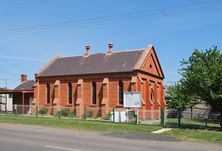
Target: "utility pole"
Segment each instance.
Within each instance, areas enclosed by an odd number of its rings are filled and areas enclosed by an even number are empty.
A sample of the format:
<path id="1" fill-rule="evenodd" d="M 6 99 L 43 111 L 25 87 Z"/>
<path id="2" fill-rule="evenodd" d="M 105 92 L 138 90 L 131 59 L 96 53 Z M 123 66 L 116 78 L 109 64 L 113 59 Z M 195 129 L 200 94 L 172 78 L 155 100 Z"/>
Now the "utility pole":
<path id="1" fill-rule="evenodd" d="M 6 86 L 6 89 L 8 84 L 6 83 L 8 83 L 6 78 L 5 81 L 5 88 Z"/>

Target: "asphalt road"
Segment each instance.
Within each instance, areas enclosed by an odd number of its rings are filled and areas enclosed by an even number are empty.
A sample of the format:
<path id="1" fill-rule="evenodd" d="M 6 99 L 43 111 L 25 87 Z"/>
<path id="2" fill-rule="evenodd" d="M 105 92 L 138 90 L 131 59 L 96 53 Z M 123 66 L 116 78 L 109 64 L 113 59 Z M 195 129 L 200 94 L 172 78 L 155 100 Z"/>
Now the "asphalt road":
<path id="1" fill-rule="evenodd" d="M 10 124 L 0 123 L 0 151 L 209 151 L 221 151 L 222 145 L 220 144 L 210 144 L 198 143 L 182 142 L 156 134 L 149 135 L 123 134 L 97 133 L 99 132 L 81 132 L 61 129 L 53 128 L 49 128 L 37 126 L 33 126 Z"/>

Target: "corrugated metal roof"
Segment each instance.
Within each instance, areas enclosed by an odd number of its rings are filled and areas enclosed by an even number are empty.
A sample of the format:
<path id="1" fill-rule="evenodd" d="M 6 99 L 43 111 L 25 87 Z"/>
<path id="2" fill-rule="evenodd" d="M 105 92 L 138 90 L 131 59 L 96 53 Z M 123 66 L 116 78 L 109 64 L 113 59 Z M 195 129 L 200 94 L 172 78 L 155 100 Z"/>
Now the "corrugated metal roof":
<path id="1" fill-rule="evenodd" d="M 34 85 L 34 80 L 29 80 L 27 81 L 26 81 L 17 86 L 14 90 L 17 91 L 32 90 Z"/>
<path id="2" fill-rule="evenodd" d="M 57 59 L 53 62 L 45 69 L 39 73 L 39 77 L 52 76 L 72 75 L 91 74 L 107 73 L 122 72 L 126 72 L 133 71 L 133 69 L 135 65 L 144 51 L 143 49 L 140 49 L 132 51 L 127 51 L 115 52 L 110 55 L 109 55 L 102 53 L 93 54 L 87 57 L 81 56 L 68 57 L 60 58 Z"/>

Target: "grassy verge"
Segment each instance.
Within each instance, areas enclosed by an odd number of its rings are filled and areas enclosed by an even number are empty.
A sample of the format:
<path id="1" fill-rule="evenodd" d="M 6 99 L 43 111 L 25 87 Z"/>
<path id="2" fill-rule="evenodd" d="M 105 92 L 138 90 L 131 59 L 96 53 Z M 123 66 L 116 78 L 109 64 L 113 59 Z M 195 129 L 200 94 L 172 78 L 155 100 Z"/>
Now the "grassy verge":
<path id="1" fill-rule="evenodd" d="M 89 131 L 113 132 L 128 132 L 145 133 L 149 133 L 153 131 L 157 130 L 161 128 L 160 126 L 148 125 L 138 125 L 122 123 L 114 123 L 108 122 L 92 121 L 78 120 L 74 120 L 51 118 L 45 118 L 25 117 L 21 116 L 5 115 L 0 115 L 0 123 L 13 123 L 18 124 L 37 125 L 51 127 L 63 128 L 68 129 L 74 130 Z M 184 129 L 174 128 L 170 131 L 168 131 L 162 134 L 165 135 L 175 137 L 178 139 L 188 141 L 209 142 L 222 142 L 222 132 L 218 131 L 214 131 L 195 129 Z M 188 120 L 183 122 L 186 124 L 190 124 L 193 122 L 196 122 L 192 124 L 198 124 L 198 121 Z M 215 123 L 211 123 L 212 125 L 210 126 L 214 126 Z"/>
<path id="2" fill-rule="evenodd" d="M 203 120 L 194 119 L 190 119 L 182 118 L 181 121 L 181 126 L 185 128 L 205 128 L 205 121 Z M 207 122 L 207 126 L 211 128 L 218 128 L 220 127 L 219 122 L 220 121 L 213 121 L 211 120 Z M 167 118 L 166 122 L 168 125 L 177 126 L 177 118 Z"/>
<path id="3" fill-rule="evenodd" d="M 206 142 L 222 142 L 222 131 L 218 131 L 220 128 L 219 122 L 217 121 L 208 121 L 207 126 L 208 126 L 206 129 L 205 125 L 205 121 L 203 120 L 192 119 L 188 119 L 182 118 L 181 121 L 181 129 L 177 128 L 172 129 L 171 131 L 166 131 L 168 132 L 164 133 L 166 135 L 175 137 L 181 140 L 191 141 Z M 167 122 L 168 125 L 175 126 L 177 125 L 177 119 L 173 118 L 168 118 L 166 122 Z"/>
<path id="4" fill-rule="evenodd" d="M 206 130 L 190 129 L 181 129 L 175 128 L 170 131 L 165 132 L 164 134 L 166 135 L 175 137 L 181 140 L 188 141 L 207 142 L 218 142 L 222 143 L 222 132 L 220 131 L 212 131 Z"/>
<path id="5" fill-rule="evenodd" d="M 0 123 L 14 123 L 19 124 L 38 125 L 42 126 L 55 127 L 69 129 L 75 130 L 90 131 L 94 131 L 113 132 L 138 132 L 149 133 L 156 130 L 160 129 L 160 126 L 144 125 L 138 125 L 122 123 L 114 123 L 95 121 L 75 120 L 60 119 L 50 118 L 41 118 L 27 117 L 17 116 L 7 115 L 1 116 L 0 114 Z"/>

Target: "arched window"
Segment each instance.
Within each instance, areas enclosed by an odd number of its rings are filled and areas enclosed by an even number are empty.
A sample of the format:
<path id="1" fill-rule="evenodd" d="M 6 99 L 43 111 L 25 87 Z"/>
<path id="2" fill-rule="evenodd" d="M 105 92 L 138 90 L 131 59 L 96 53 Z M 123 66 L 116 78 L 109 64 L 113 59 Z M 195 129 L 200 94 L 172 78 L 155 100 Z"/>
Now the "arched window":
<path id="1" fill-rule="evenodd" d="M 92 104 L 96 104 L 96 83 L 94 81 L 92 84 Z"/>
<path id="2" fill-rule="evenodd" d="M 119 81 L 119 104 L 123 105 L 123 82 L 121 81 Z"/>
<path id="3" fill-rule="evenodd" d="M 153 101 L 154 101 L 154 93 L 153 89 L 151 89 L 150 94 L 150 100 Z"/>
<path id="4" fill-rule="evenodd" d="M 70 81 L 68 84 L 68 100 L 69 104 L 72 104 L 72 83 Z"/>
<path id="5" fill-rule="evenodd" d="M 50 104 L 50 83 L 47 83 L 47 104 Z"/>

